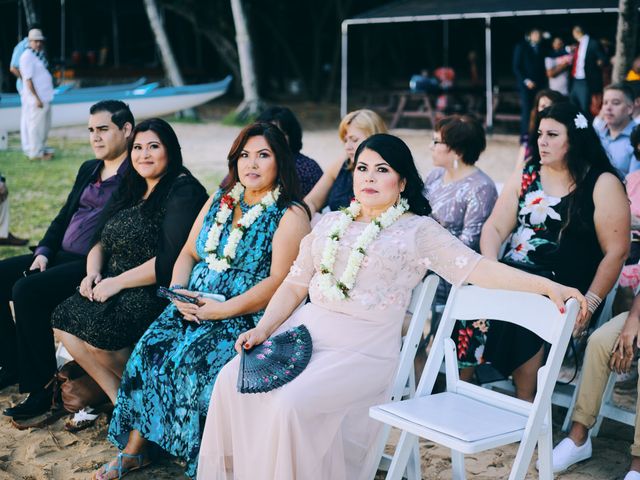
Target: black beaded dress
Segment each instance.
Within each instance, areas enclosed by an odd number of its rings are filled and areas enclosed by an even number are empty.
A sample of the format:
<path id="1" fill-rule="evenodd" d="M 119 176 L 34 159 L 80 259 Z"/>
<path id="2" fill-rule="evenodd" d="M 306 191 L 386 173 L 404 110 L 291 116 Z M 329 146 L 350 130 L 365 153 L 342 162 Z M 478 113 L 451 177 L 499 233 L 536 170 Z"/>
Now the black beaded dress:
<path id="1" fill-rule="evenodd" d="M 156 256 L 156 276 L 159 284 L 169 282 L 165 271 L 170 272 L 179 252 L 200 209 L 206 200 L 206 191 L 194 177 L 179 177 L 163 206 L 153 213 L 143 213 L 143 202 L 116 212 L 105 224 L 100 237 L 105 257 L 102 278 L 114 277 L 141 264 Z M 103 303 L 91 301 L 77 293 L 67 299 L 57 306 L 52 315 L 52 326 L 69 333 L 100 349 L 113 351 L 134 345 L 154 319 L 162 312 L 168 302 L 156 296 L 157 284 L 147 286 L 125 289 Z"/>

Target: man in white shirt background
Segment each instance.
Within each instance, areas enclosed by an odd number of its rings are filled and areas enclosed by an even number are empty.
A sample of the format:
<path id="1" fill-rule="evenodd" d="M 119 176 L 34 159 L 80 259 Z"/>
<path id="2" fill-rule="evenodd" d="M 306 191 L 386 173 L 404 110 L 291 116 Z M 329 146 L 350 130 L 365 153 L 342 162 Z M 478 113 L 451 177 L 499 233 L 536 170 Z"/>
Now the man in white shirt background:
<path id="1" fill-rule="evenodd" d="M 29 40 L 26 36 L 17 43 L 13 50 L 9 67 L 10 72 L 16 77 L 16 89 L 19 94 L 22 92 L 22 81 L 19 66 L 20 58 L 23 52 L 29 48 Z M 29 143 L 27 134 L 26 119 L 26 115 L 21 115 L 21 144 L 23 152 L 27 155 L 28 153 L 28 147 Z M 37 54 L 48 69 L 48 64 L 44 50 L 40 50 Z M 34 25 L 33 28 L 39 28 L 38 26 Z"/>
<path id="2" fill-rule="evenodd" d="M 45 146 L 51 123 L 51 102 L 53 98 L 53 79 L 45 64 L 37 53 L 43 51 L 45 38 L 40 29 L 30 29 L 28 37 L 30 47 L 21 54 L 19 65 L 20 74 L 23 82 L 21 95 L 22 113 L 25 117 L 25 124 L 29 141 L 27 154 L 30 159 L 51 159 L 51 153 L 46 150 Z"/>

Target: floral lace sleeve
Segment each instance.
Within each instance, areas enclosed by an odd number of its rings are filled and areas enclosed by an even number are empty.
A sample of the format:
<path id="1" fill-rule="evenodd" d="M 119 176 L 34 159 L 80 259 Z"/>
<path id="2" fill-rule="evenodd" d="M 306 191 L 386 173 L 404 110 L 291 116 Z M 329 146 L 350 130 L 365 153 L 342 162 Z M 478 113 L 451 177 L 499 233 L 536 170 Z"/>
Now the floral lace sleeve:
<path id="1" fill-rule="evenodd" d="M 424 220 L 417 233 L 417 244 L 419 263 L 427 270 L 433 271 L 455 286 L 461 285 L 479 262 L 482 256 L 470 249 L 431 218 L 422 217 Z"/>
<path id="2" fill-rule="evenodd" d="M 298 256 L 292 265 L 288 274 L 284 281 L 290 283 L 307 287 L 315 271 L 313 263 L 312 252 L 312 245 L 314 238 L 314 234 L 313 231 L 302 239 L 299 250 Z"/>

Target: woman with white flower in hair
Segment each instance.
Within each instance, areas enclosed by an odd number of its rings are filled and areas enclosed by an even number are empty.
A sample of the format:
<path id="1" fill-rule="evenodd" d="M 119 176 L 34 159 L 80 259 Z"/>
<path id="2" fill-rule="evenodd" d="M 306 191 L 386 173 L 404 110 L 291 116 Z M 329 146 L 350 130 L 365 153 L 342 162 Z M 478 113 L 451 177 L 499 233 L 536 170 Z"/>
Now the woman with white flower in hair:
<path id="1" fill-rule="evenodd" d="M 297 254 L 300 241 L 309 232 L 309 212 L 301 201 L 294 160 L 285 136 L 276 126 L 268 123 L 255 123 L 242 130 L 230 150 L 228 182 L 207 201 L 196 220 L 173 269 L 172 290 L 195 299 L 195 303 L 175 299 L 149 328 L 135 347 L 123 374 L 108 438 L 123 451 L 111 462 L 101 467 L 93 476 L 97 479 L 119 478 L 129 471 L 141 468 L 150 462 L 148 443 L 153 442 L 169 453 L 186 461 L 186 475 L 195 477 L 201 431 L 215 379 L 222 366 L 235 355 L 234 343 L 240 333 L 255 326 L 273 293 L 284 279 Z M 206 294 L 218 294 L 224 298 L 209 298 Z"/>
<path id="2" fill-rule="evenodd" d="M 312 336 L 313 351 L 308 365 L 298 376 L 282 387 L 258 394 L 241 394 L 236 391 L 240 360 L 238 356 L 222 369 L 214 387 L 200 453 L 198 478 L 205 480 L 248 479 L 257 480 L 325 479 L 340 480 L 364 479 L 376 458 L 372 447 L 380 424 L 368 418 L 368 408 L 385 400 L 399 358 L 402 323 L 413 289 L 430 269 L 457 286 L 467 281 L 486 287 L 515 289 L 546 294 L 561 308 L 568 297 L 578 297 L 586 313 L 586 302 L 578 291 L 483 258 L 467 247 L 429 216 L 430 206 L 422 195 L 423 185 L 408 148 L 399 138 L 385 134 L 376 134 L 363 141 L 355 153 L 353 183 L 355 198 L 347 209 L 326 214 L 302 242 L 299 254 L 288 276 L 276 292 L 257 326 L 239 335 L 235 350 L 249 349 L 264 342 L 274 333 L 304 324 Z M 308 294 L 311 301 L 297 309 Z"/>
<path id="3" fill-rule="evenodd" d="M 591 318 L 618 278 L 629 248 L 630 210 L 624 188 L 599 141 L 597 135 L 583 114 L 570 102 L 558 102 L 539 113 L 535 136 L 532 143 L 532 155 L 525 163 L 522 171 L 516 171 L 505 185 L 491 215 L 483 227 L 480 244 L 482 255 L 497 260 L 501 244 L 511 235 L 501 261 L 521 269 L 547 277 L 580 290 L 588 299 L 589 313 L 576 324 L 576 334 L 584 334 Z M 513 374 L 517 397 L 531 401 L 535 395 L 537 371 L 543 363 L 544 347 L 542 339 L 520 327 L 502 322 L 491 322 L 483 356 L 505 376 Z"/>

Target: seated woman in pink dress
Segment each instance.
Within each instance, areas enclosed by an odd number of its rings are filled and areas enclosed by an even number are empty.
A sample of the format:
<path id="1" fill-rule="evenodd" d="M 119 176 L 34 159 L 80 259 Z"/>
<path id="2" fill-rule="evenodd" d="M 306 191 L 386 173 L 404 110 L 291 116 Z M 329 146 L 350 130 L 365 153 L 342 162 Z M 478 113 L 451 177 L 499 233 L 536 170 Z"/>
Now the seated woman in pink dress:
<path id="1" fill-rule="evenodd" d="M 313 338 L 313 353 L 305 371 L 282 387 L 265 393 L 240 395 L 237 390 L 239 356 L 228 363 L 219 373 L 210 404 L 199 458 L 198 479 L 249 479 L 362 480 L 376 460 L 372 447 L 381 424 L 368 418 L 368 408 L 385 400 L 399 360 L 402 323 L 413 289 L 431 269 L 456 286 L 468 281 L 486 287 L 512 289 L 546 294 L 563 310 L 564 301 L 571 297 L 579 298 L 586 313 L 586 302 L 578 291 L 485 259 L 462 243 L 429 216 L 430 206 L 422 195 L 423 185 L 407 146 L 398 137 L 379 133 L 364 141 L 356 150 L 353 182 L 355 198 L 347 210 L 326 214 L 301 244 L 299 255 L 284 283 L 277 289 L 257 327 L 239 335 L 235 350 L 260 344 L 273 334 L 304 323 Z M 311 302 L 297 309 L 308 294 Z"/>

